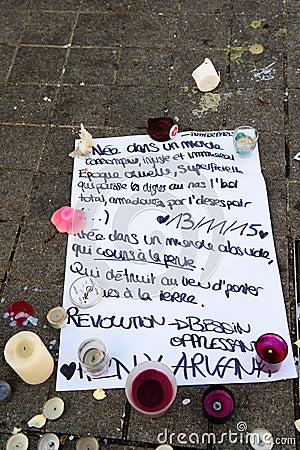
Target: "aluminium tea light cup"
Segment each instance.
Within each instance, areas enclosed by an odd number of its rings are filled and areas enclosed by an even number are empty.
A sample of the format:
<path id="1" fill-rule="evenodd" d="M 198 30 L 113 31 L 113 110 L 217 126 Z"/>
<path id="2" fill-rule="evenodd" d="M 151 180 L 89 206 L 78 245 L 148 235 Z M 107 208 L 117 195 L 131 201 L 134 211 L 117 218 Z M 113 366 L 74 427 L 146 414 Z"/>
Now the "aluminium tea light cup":
<path id="1" fill-rule="evenodd" d="M 222 423 L 229 418 L 233 411 L 235 406 L 235 400 L 233 395 L 230 390 L 223 386 L 210 386 L 204 393 L 202 399 L 202 403 L 205 413 L 209 420 L 215 423 Z"/>
<path id="2" fill-rule="evenodd" d="M 6 445 L 6 450 L 25 450 L 28 448 L 29 444 L 29 443 L 28 439 L 26 435 L 22 433 L 18 433 L 14 435 L 13 435 L 7 440 Z"/>
<path id="3" fill-rule="evenodd" d="M 64 328 L 67 324 L 68 320 L 68 316 L 66 311 L 61 307 L 55 307 L 50 310 L 47 315 L 47 319 L 52 328 L 59 329 L 60 329 Z"/>
<path id="4" fill-rule="evenodd" d="M 240 126 L 234 130 L 233 135 L 233 141 L 235 150 L 237 154 L 241 157 L 250 157 L 251 153 L 256 149 L 258 138 L 258 131 L 254 128 L 250 126 Z"/>
<path id="5" fill-rule="evenodd" d="M 255 344 L 256 353 L 256 360 L 260 367 L 263 372 L 269 372 L 273 373 L 279 370 L 288 353 L 288 347 L 286 341 L 280 336 L 276 334 L 272 333 L 266 333 L 258 338 Z"/>
<path id="6" fill-rule="evenodd" d="M 83 276 L 76 279 L 71 285 L 69 291 L 71 302 L 75 305 L 80 308 L 88 308 L 93 306 L 97 304 L 102 298 L 104 293 L 102 288 L 97 284 L 93 278 L 87 276 Z"/>
<path id="7" fill-rule="evenodd" d="M 127 377 L 125 384 L 125 393 L 128 400 L 132 407 L 141 413 L 152 418 L 159 417 L 166 413 L 174 401 L 177 393 L 177 386 L 176 379 L 171 369 L 166 365 L 156 361 L 147 361 L 141 363 L 134 367 Z"/>
<path id="8" fill-rule="evenodd" d="M 4 353 L 5 360 L 22 379 L 26 383 L 34 385 L 42 383 L 50 377 L 54 369 L 54 362 L 51 355 L 39 336 L 33 332 L 27 331 L 21 331 L 10 338 L 5 346 Z"/>
<path id="9" fill-rule="evenodd" d="M 53 433 L 48 433 L 39 439 L 37 446 L 37 450 L 58 450 L 60 445 L 60 442 L 58 436 Z"/>
<path id="10" fill-rule="evenodd" d="M 99 448 L 99 444 L 96 438 L 92 436 L 83 436 L 77 441 L 76 446 L 76 450 L 98 450 Z"/>
<path id="11" fill-rule="evenodd" d="M 99 339 L 95 338 L 89 338 L 80 343 L 77 353 L 77 355 L 80 363 L 84 371 L 93 378 L 99 378 L 107 373 L 111 362 L 111 359 L 109 354 L 108 349 L 104 342 Z"/>

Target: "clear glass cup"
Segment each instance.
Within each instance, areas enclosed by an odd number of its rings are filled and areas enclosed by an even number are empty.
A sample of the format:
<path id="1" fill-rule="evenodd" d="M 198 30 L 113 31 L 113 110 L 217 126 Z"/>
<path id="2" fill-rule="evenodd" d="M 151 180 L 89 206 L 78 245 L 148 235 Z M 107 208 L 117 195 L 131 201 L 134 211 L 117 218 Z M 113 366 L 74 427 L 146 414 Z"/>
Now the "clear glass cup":
<path id="1" fill-rule="evenodd" d="M 78 349 L 77 353 L 79 361 L 86 374 L 91 376 L 93 378 L 98 378 L 104 375 L 108 371 L 111 361 L 108 350 L 104 342 L 99 339 L 95 338 L 88 338 L 81 343 Z"/>
<path id="2" fill-rule="evenodd" d="M 237 154 L 242 157 L 249 157 L 252 152 L 256 148 L 258 139 L 258 131 L 254 128 L 250 126 L 240 126 L 234 130 L 233 135 L 234 148 L 235 148 Z"/>

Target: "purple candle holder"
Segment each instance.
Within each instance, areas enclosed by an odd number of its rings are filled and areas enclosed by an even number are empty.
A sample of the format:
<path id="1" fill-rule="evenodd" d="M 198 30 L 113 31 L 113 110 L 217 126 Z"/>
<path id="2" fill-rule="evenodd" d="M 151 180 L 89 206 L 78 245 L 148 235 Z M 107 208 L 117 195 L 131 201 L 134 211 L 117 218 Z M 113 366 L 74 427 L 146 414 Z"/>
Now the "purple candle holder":
<path id="1" fill-rule="evenodd" d="M 271 333 L 267 333 L 259 337 L 255 344 L 256 351 L 257 353 L 256 360 L 260 366 L 260 367 L 263 372 L 277 372 L 280 368 L 282 363 L 286 357 L 288 353 L 288 347 L 286 341 L 280 336 L 276 334 Z"/>
<path id="2" fill-rule="evenodd" d="M 223 423 L 229 418 L 233 411 L 235 406 L 235 400 L 233 395 L 231 391 L 224 386 L 210 386 L 204 393 L 202 399 L 202 404 L 204 408 L 205 413 L 209 420 L 214 423 Z"/>

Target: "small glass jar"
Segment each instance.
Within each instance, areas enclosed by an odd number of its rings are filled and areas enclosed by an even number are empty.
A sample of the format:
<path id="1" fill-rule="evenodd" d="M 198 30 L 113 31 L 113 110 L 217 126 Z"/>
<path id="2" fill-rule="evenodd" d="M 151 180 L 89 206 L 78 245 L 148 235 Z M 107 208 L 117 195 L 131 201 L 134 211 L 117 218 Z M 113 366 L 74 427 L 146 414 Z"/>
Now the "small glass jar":
<path id="1" fill-rule="evenodd" d="M 108 350 L 104 342 L 99 339 L 93 338 L 88 338 L 81 343 L 79 347 L 77 352 L 79 361 L 86 374 L 91 376 L 93 378 L 99 378 L 104 375 L 108 371 L 111 361 Z"/>

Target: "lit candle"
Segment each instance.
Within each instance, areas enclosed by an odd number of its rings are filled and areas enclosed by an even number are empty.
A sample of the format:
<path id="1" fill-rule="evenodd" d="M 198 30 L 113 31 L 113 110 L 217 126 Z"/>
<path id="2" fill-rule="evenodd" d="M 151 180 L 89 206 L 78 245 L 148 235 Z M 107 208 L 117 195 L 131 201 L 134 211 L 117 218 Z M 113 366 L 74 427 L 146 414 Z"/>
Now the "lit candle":
<path id="1" fill-rule="evenodd" d="M 205 58 L 204 62 L 197 68 L 193 71 L 192 76 L 196 82 L 197 86 L 201 92 L 206 92 L 211 91 L 217 87 L 220 81 L 220 76 L 217 72 L 213 64 L 209 58 Z"/>
<path id="2" fill-rule="evenodd" d="M 105 344 L 99 339 L 93 338 L 89 338 L 82 342 L 79 347 L 77 352 L 79 361 L 81 365 L 87 374 L 94 378 L 98 378 L 104 375 L 108 370 L 111 361 L 108 350 Z"/>
<path id="3" fill-rule="evenodd" d="M 77 441 L 76 446 L 76 450 L 98 450 L 99 448 L 99 444 L 95 437 L 89 436 L 84 436 Z"/>
<path id="4" fill-rule="evenodd" d="M 6 361 L 25 382 L 29 384 L 40 384 L 47 380 L 52 374 L 54 367 L 54 360 L 38 335 L 32 332 L 27 331 L 23 331 L 12 336 L 6 344 L 4 351 L 4 356 Z"/>
<path id="5" fill-rule="evenodd" d="M 288 352 L 287 344 L 284 339 L 280 336 L 276 334 L 271 333 L 267 333 L 259 337 L 255 344 L 256 352 L 257 354 L 256 359 L 260 367 L 263 372 L 277 372 L 280 368 L 282 363 L 286 357 Z"/>
<path id="6" fill-rule="evenodd" d="M 131 371 L 126 380 L 125 387 L 125 393 L 128 400 L 133 407 L 138 411 L 153 418 L 162 416 L 167 411 L 174 401 L 177 393 L 177 385 L 175 377 L 173 373 L 169 367 L 157 361 L 147 361 L 139 364 Z"/>
<path id="7" fill-rule="evenodd" d="M 67 324 L 68 319 L 67 314 L 67 312 L 61 307 L 55 307 L 50 310 L 47 315 L 47 319 L 49 323 L 53 328 L 58 329 L 64 328 Z"/>
<path id="8" fill-rule="evenodd" d="M 221 423 L 225 421 L 232 413 L 234 409 L 235 403 L 234 397 L 230 390 L 223 386 L 212 386 L 203 393 L 202 402 L 206 415 L 212 422 L 217 423 Z"/>

